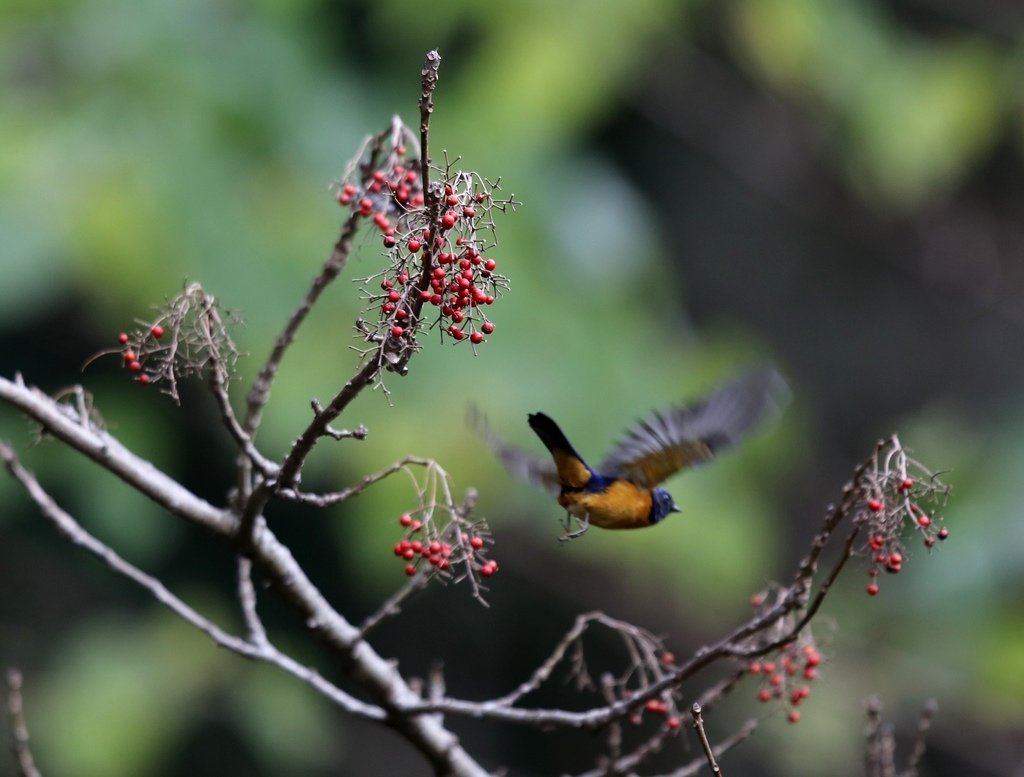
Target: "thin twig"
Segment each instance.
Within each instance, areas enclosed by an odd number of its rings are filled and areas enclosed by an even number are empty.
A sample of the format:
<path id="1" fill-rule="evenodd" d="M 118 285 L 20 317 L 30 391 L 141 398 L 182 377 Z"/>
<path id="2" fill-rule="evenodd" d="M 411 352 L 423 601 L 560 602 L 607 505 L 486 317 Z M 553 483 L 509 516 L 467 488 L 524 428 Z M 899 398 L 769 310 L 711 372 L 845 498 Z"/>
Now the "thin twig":
<path id="1" fill-rule="evenodd" d="M 361 636 L 365 638 L 367 634 L 386 618 L 395 616 L 401 612 L 401 607 L 412 595 L 425 588 L 430 578 L 430 574 L 426 572 L 420 572 L 409 579 L 407 583 L 386 600 L 376 611 L 367 617 L 359 627 Z"/>
<path id="2" fill-rule="evenodd" d="M 22 694 L 22 674 L 17 668 L 10 668 L 7 673 L 7 707 L 10 720 L 10 726 L 13 742 L 13 749 L 21 777 L 41 777 L 41 773 L 36 766 L 29 744 L 30 736 L 23 709 Z"/>
<path id="3" fill-rule="evenodd" d="M 912 752 L 908 760 L 907 768 L 904 773 L 904 777 L 917 777 L 920 762 L 927 748 L 926 738 L 931 726 L 933 717 L 937 711 L 937 703 L 933 700 L 929 700 L 925 704 L 920 715 Z"/>
<path id="4" fill-rule="evenodd" d="M 718 758 L 735 746 L 751 736 L 757 729 L 759 722 L 755 719 L 748 719 L 742 727 L 732 735 L 723 740 L 712 749 L 713 757 Z M 707 763 L 706 758 L 696 758 L 689 764 L 678 770 L 670 773 L 664 777 L 691 777 L 699 772 Z"/>
<path id="5" fill-rule="evenodd" d="M 356 484 L 336 492 L 321 494 L 315 494 L 302 492 L 296 489 L 284 489 L 278 494 L 284 500 L 321 507 L 326 507 L 337 504 L 357 495 L 376 483 L 404 469 L 410 465 L 426 467 L 436 466 L 435 460 L 414 456 L 407 456 L 402 459 L 375 473 L 365 476 Z"/>
<path id="6" fill-rule="evenodd" d="M 242 427 L 250 436 L 259 427 L 263 410 L 269 399 L 272 385 L 285 354 L 322 292 L 339 276 L 351 253 L 352 242 L 360 224 L 360 216 L 358 210 L 353 210 L 343 225 L 340 235 L 319 273 L 314 279 L 299 307 L 293 312 L 275 341 L 275 345 L 247 395 L 247 413 Z"/>
<path id="7" fill-rule="evenodd" d="M 724 775 L 716 760 L 715 754 L 711 746 L 705 731 L 702 715 L 702 710 L 700 704 L 695 702 L 691 708 L 691 714 L 693 721 L 693 726 L 697 733 L 712 773 L 716 775 Z"/>

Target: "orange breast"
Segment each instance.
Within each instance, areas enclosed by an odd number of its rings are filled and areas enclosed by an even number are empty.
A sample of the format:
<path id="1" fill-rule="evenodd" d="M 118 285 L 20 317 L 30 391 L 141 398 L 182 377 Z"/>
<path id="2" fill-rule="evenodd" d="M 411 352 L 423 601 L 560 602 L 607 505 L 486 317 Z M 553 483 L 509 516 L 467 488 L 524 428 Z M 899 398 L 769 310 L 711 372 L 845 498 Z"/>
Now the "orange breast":
<path id="1" fill-rule="evenodd" d="M 625 529 L 649 526 L 649 515 L 653 504 L 650 490 L 642 489 L 627 481 L 617 480 L 602 492 L 588 492 L 584 491 L 563 493 L 557 498 L 560 504 L 579 518 L 589 515 L 589 524 L 608 529 Z"/>

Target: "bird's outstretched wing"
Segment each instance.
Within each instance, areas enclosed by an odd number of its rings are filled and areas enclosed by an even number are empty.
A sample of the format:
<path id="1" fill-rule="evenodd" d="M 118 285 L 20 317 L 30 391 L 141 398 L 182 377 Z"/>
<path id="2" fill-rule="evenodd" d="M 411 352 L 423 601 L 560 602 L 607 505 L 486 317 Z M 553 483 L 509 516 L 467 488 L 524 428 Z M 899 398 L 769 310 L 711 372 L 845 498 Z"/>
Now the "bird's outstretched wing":
<path id="1" fill-rule="evenodd" d="M 683 468 L 704 462 L 733 445 L 749 430 L 777 414 L 788 400 L 789 390 L 781 376 L 773 369 L 763 368 L 748 372 L 716 391 L 702 402 L 687 407 L 681 406 L 655 413 L 627 430 L 598 469 L 603 475 L 624 478 L 644 487 L 653 487 Z"/>
<path id="2" fill-rule="evenodd" d="M 555 492 L 559 491 L 560 483 L 556 467 L 550 456 L 537 456 L 506 442 L 491 429 L 486 418 L 475 405 L 471 405 L 467 413 L 467 422 L 485 441 L 490 448 L 501 460 L 510 473 Z"/>

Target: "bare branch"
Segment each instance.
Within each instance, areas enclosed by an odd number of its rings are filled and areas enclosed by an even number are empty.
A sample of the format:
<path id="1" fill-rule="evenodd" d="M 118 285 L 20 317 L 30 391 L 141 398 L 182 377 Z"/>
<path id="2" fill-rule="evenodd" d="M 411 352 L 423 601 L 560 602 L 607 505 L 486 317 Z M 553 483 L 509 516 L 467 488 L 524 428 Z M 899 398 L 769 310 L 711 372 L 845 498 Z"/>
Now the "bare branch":
<path id="1" fill-rule="evenodd" d="M 272 385 L 284 356 L 320 295 L 340 273 L 344 267 L 351 252 L 352 241 L 360 223 L 359 212 L 353 211 L 343 225 L 340 236 L 319 273 L 314 279 L 305 297 L 299 306 L 292 314 L 276 341 L 273 349 L 247 395 L 247 412 L 242 428 L 251 435 L 259 427 L 263 410 L 269 399 Z"/>
<path id="2" fill-rule="evenodd" d="M 229 535 L 236 524 L 230 514 L 201 499 L 146 461 L 126 449 L 116 438 L 97 428 L 67 405 L 56 402 L 39 389 L 26 387 L 19 375 L 13 382 L 0 376 L 0 398 L 25 413 L 42 426 L 43 430 L 66 443 L 120 478 L 129 485 L 170 512 L 220 535 Z"/>
<path id="3" fill-rule="evenodd" d="M 7 673 L 7 705 L 13 742 L 13 749 L 21 777 L 41 777 L 41 773 L 35 765 L 34 759 L 29 746 L 30 734 L 24 714 L 22 700 L 22 674 L 17 668 L 10 668 Z"/>
<path id="4" fill-rule="evenodd" d="M 248 633 L 248 640 L 252 645 L 265 646 L 269 644 L 265 628 L 258 614 L 256 594 L 252 579 L 252 563 L 250 559 L 239 555 L 238 562 L 238 587 L 239 599 Z"/>
<path id="5" fill-rule="evenodd" d="M 270 645 L 264 631 L 262 643 L 253 643 L 229 634 L 169 591 L 163 583 L 140 570 L 122 558 L 112 549 L 90 534 L 69 514 L 63 510 L 41 486 L 31 473 L 24 469 L 11 448 L 0 442 L 0 455 L 11 474 L 21 483 L 45 516 L 70 541 L 104 561 L 111 570 L 129 579 L 146 590 L 161 604 L 210 638 L 218 645 L 247 658 L 264 661 L 275 665 L 314 688 L 344 710 L 358 716 L 373 720 L 383 720 L 386 713 L 379 707 L 363 703 L 322 678 L 313 670 L 302 666 Z"/>

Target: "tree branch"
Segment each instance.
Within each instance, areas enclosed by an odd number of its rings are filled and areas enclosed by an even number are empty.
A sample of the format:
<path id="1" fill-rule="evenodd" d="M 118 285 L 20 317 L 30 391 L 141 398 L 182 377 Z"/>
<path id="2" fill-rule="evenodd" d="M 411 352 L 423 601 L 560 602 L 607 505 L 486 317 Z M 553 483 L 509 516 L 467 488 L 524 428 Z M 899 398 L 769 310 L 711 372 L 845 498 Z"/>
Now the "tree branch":
<path id="1" fill-rule="evenodd" d="M 21 777 L 41 777 L 41 772 L 37 769 L 29 745 L 30 736 L 22 705 L 22 674 L 17 668 L 10 668 L 7 673 L 7 706 L 10 719 L 10 727 L 13 740 L 13 749 L 18 765 Z"/>

